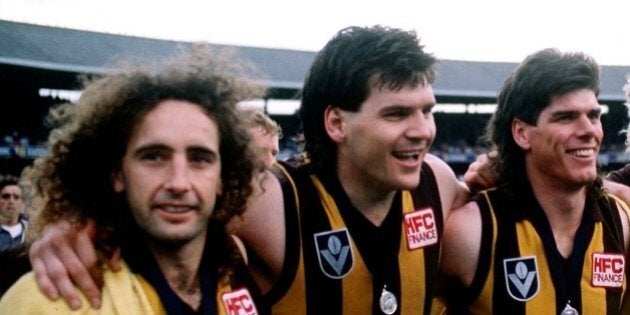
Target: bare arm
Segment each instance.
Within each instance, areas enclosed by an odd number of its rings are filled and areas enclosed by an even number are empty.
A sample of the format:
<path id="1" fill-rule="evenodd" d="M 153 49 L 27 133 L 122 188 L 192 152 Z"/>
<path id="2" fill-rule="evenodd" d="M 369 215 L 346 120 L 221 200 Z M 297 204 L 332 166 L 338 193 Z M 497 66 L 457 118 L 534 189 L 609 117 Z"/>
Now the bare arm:
<path id="1" fill-rule="evenodd" d="M 66 221 L 60 221 L 48 226 L 44 231 L 43 235 L 32 244 L 29 254 L 30 261 L 38 284 L 45 295 L 54 300 L 61 296 L 73 310 L 80 308 L 80 302 L 75 285 L 84 293 L 94 309 L 100 307 L 100 288 L 102 272 L 97 265 L 97 257 L 92 241 L 95 230 L 92 220 L 82 227 L 75 226 Z M 118 254 L 110 262 L 110 267 L 115 270 L 120 269 Z"/>
<path id="2" fill-rule="evenodd" d="M 436 180 L 439 188 L 443 214 L 445 219 L 448 217 L 450 210 L 464 205 L 470 199 L 470 193 L 466 185 L 462 182 L 458 181 L 452 169 L 444 161 L 433 155 L 427 154 L 424 161 L 430 165 L 436 177 Z"/>
<path id="3" fill-rule="evenodd" d="M 481 246 L 481 237 L 482 225 L 478 205 L 474 202 L 470 202 L 462 207 L 454 210 L 446 221 L 442 247 L 441 270 L 446 274 L 454 277 L 460 280 L 463 285 L 469 287 L 473 280 L 479 260 L 479 253 Z"/>
<path id="4" fill-rule="evenodd" d="M 251 249 L 250 253 L 249 268 L 260 289 L 265 293 L 271 288 L 279 276 L 283 266 L 285 251 L 285 218 L 282 191 L 279 181 L 272 173 L 266 172 L 253 181 L 254 192 L 249 202 L 247 211 L 240 217 L 234 218 L 229 224 L 230 232 L 239 237 Z"/>
<path id="5" fill-rule="evenodd" d="M 619 209 L 624 236 L 626 252 L 630 246 L 630 225 L 629 221 L 628 212 L 624 210 L 628 209 L 628 205 L 630 205 L 630 187 L 622 184 L 607 180 L 603 180 L 603 184 L 606 191 L 622 200 L 625 204 L 619 205 Z"/>

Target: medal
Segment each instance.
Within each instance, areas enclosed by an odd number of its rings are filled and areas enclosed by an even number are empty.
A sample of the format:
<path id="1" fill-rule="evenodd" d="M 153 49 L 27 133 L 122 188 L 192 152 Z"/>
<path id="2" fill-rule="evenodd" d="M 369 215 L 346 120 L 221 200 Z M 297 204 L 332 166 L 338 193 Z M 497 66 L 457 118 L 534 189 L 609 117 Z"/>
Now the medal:
<path id="1" fill-rule="evenodd" d="M 570 301 L 568 301 L 567 304 L 561 313 L 561 315 L 579 315 L 576 309 L 572 307 L 571 308 Z"/>
<path id="2" fill-rule="evenodd" d="M 393 293 L 387 290 L 386 289 L 386 285 L 385 285 L 382 290 L 381 296 L 380 296 L 379 300 L 379 304 L 381 311 L 385 314 L 391 315 L 392 314 L 397 310 L 398 305 L 396 297 Z M 578 313 L 573 313 L 576 314 Z"/>

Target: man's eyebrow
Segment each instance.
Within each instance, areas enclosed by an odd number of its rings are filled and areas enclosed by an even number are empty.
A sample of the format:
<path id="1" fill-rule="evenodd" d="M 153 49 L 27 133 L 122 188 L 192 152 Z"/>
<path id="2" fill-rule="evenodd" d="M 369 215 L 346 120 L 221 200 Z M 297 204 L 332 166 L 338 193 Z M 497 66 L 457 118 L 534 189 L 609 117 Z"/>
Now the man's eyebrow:
<path id="1" fill-rule="evenodd" d="M 155 143 L 148 143 L 150 144 L 143 145 L 134 149 L 133 153 L 134 155 L 143 153 L 149 151 L 172 151 L 172 148 L 163 144 Z"/>
<path id="2" fill-rule="evenodd" d="M 186 149 L 187 152 L 200 153 L 206 153 L 214 155 L 216 155 L 219 153 L 215 150 L 204 146 L 191 146 Z"/>

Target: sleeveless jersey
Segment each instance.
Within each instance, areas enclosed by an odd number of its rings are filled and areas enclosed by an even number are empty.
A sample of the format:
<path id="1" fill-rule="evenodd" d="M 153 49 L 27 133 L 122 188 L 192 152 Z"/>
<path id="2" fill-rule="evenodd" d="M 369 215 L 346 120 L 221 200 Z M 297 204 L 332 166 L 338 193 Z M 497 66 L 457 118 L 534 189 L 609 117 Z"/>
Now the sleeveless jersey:
<path id="1" fill-rule="evenodd" d="M 199 283 L 201 294 L 200 309 L 194 310 L 182 300 L 172 288 L 149 249 L 144 238 L 130 232 L 128 239 L 121 244 L 121 254 L 133 273 L 138 277 L 156 314 L 164 314 L 245 315 L 258 315 L 269 314 L 269 309 L 262 302 L 262 296 L 244 261 L 240 258 L 228 265 L 227 258 L 231 254 L 229 250 L 237 246 L 234 240 L 224 232 L 220 223 L 211 220 L 208 226 L 207 236 L 198 270 Z M 219 269 L 229 265 L 230 272 L 220 276 Z"/>
<path id="2" fill-rule="evenodd" d="M 394 293 L 398 304 L 395 314 L 430 314 L 432 290 L 436 279 L 439 254 L 439 242 L 443 228 L 442 208 L 435 177 L 429 165 L 423 164 L 419 188 L 412 191 L 397 192 L 389 212 L 380 227 L 376 227 L 354 208 L 335 174 L 331 173 L 311 175 L 303 168 L 296 169 L 284 164 L 278 164 L 275 172 L 283 188 L 286 223 L 286 251 L 283 269 L 278 282 L 266 296 L 274 314 L 381 314 L 379 299 L 384 290 Z"/>
<path id="3" fill-rule="evenodd" d="M 577 310 L 579 314 L 618 314 L 627 283 L 628 269 L 625 259 L 623 233 L 618 208 L 626 206 L 609 194 L 596 200 L 587 200 L 582 221 L 576 233 L 573 250 L 569 258 L 564 258 L 559 252 L 549 223 L 541 207 L 531 193 L 518 204 L 511 203 L 497 190 L 491 189 L 479 193 L 475 200 L 479 206 L 483 225 L 479 262 L 471 287 L 465 290 L 464 303 L 455 303 L 455 307 L 463 305 L 468 307 L 467 311 L 453 309 L 452 313 L 491 314 L 560 314 L 568 305 Z"/>
<path id="4" fill-rule="evenodd" d="M 245 285 L 239 275 L 233 275 L 227 280 L 218 282 L 215 290 L 214 303 L 216 303 L 216 310 L 208 308 L 200 311 L 199 314 L 234 315 L 245 315 L 249 314 L 254 315 L 269 314 L 268 311 L 255 301 L 261 299 L 255 295 L 255 291 L 251 293 L 248 288 L 252 288 L 253 283 L 247 281 Z M 151 284 L 139 274 L 135 274 L 141 285 L 145 293 L 150 306 L 156 315 L 173 313 L 173 310 L 163 303 L 159 294 Z"/>

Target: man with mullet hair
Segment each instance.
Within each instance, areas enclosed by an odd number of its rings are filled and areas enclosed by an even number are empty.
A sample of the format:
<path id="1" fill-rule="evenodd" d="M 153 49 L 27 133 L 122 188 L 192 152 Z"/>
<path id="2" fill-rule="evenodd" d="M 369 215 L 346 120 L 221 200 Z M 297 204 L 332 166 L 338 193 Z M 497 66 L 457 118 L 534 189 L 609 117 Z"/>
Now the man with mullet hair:
<path id="1" fill-rule="evenodd" d="M 492 165 L 498 186 L 480 192 L 471 202 L 453 212 L 447 221 L 444 234 L 442 270 L 455 279 L 456 285 L 445 293 L 449 314 L 623 314 L 620 307 L 627 299 L 629 267 L 626 260 L 630 240 L 628 207 L 624 202 L 603 190 L 597 167 L 597 159 L 603 135 L 600 118 L 601 110 L 597 97 L 599 90 L 599 66 L 592 58 L 582 53 L 563 53 L 555 49 L 545 49 L 528 56 L 506 80 L 498 96 L 498 106 L 489 123 L 486 137 L 497 154 Z"/>

